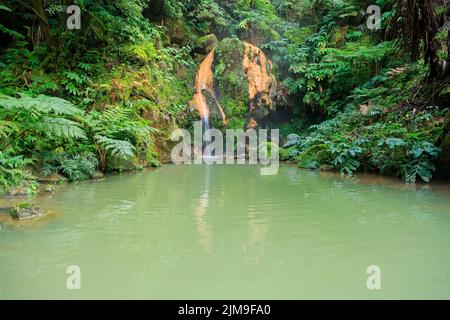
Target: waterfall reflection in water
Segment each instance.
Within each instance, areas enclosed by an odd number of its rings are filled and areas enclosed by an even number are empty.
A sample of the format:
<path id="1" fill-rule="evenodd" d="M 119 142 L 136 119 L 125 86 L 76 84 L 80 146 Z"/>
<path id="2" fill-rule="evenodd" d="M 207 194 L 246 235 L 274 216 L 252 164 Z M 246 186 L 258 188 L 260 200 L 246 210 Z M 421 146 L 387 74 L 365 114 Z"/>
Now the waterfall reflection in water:
<path id="1" fill-rule="evenodd" d="M 211 171 L 214 167 L 207 165 L 203 167 L 205 171 L 203 184 L 200 197 L 199 196 L 195 210 L 195 216 L 196 228 L 198 235 L 198 241 L 203 251 L 209 254 L 213 254 L 213 230 L 211 226 L 208 222 L 208 218 L 212 218 L 208 215 L 208 209 L 210 209 L 209 214 L 214 216 L 215 205 L 210 203 L 210 195 Z M 257 264 L 259 260 L 265 253 L 267 236 L 269 230 L 267 218 L 259 216 L 254 207 L 248 207 L 247 218 L 248 223 L 247 232 L 247 238 L 243 245 L 242 250 L 247 260 L 251 264 Z M 214 190 L 222 195 L 219 197 L 213 197 L 221 200 L 221 202 L 227 202 L 226 191 L 222 187 L 222 190 Z"/>
<path id="2" fill-rule="evenodd" d="M 206 165 L 205 168 L 206 172 L 205 172 L 203 189 L 201 194 L 198 200 L 198 204 L 195 210 L 195 216 L 197 228 L 198 236 L 199 236 L 198 240 L 202 248 L 206 253 L 211 254 L 212 252 L 212 231 L 206 220 L 206 216 L 209 202 L 209 194 L 210 172 L 210 166 Z"/>

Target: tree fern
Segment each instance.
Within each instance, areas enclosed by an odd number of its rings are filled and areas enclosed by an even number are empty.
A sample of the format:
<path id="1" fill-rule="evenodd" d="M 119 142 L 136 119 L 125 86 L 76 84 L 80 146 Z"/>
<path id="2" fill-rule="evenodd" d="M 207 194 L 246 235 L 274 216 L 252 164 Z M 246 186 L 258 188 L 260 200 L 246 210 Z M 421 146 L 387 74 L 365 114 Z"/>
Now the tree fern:
<path id="1" fill-rule="evenodd" d="M 111 106 L 103 111 L 102 113 L 96 112 L 92 112 L 87 119 L 88 124 L 95 135 L 96 134 L 118 140 L 124 140 L 134 144 L 138 143 L 139 141 L 146 142 L 150 142 L 152 134 L 157 132 L 157 129 L 151 127 L 147 121 L 141 119 L 136 115 L 134 114 L 132 110 L 121 106 Z"/>
<path id="2" fill-rule="evenodd" d="M 76 121 L 84 113 L 69 102 L 59 98 L 40 95 L 36 97 L 22 95 L 18 98 L 6 96 L 0 96 L 0 135 L 2 139 L 3 148 L 13 145 L 24 147 L 28 142 L 34 145 L 39 139 L 82 139 L 86 137 L 84 131 Z M 28 147 L 33 149 L 35 146 L 29 145 Z M 24 139 L 25 135 L 27 139 Z"/>

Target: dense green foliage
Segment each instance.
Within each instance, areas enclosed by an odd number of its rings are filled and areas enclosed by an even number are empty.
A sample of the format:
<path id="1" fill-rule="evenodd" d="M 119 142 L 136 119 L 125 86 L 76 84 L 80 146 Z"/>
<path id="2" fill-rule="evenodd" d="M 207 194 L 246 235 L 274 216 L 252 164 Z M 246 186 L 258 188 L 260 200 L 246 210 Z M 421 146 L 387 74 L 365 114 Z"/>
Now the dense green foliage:
<path id="1" fill-rule="evenodd" d="M 401 73 L 391 77 L 387 74 L 374 79 L 353 90 L 347 101 L 346 109 L 333 118 L 308 128 L 299 142 L 288 146 L 283 155 L 286 159 L 297 161 L 303 167 L 318 169 L 322 165 L 331 165 L 343 173 L 350 174 L 360 169 L 404 177 L 407 181 L 415 182 L 418 177 L 428 182 L 435 170 L 434 162 L 437 158 L 439 150 L 434 144 L 435 140 L 440 136 L 441 128 L 441 120 L 445 109 L 441 110 L 436 106 L 430 106 L 420 110 L 409 108 L 397 103 L 406 97 L 401 95 L 410 90 L 417 78 L 414 70 L 405 70 Z"/>
<path id="2" fill-rule="evenodd" d="M 398 42 L 383 35 L 390 31 L 392 18 L 396 15 L 394 7 L 389 7 L 389 1 L 378 1 L 384 11 L 381 31 L 365 31 L 356 3 L 339 2 L 335 8 L 324 15 L 316 27 L 308 26 L 301 29 L 302 43 L 296 44 L 291 39 L 267 45 L 278 52 L 280 58 L 286 56 L 291 75 L 284 81 L 287 91 L 302 98 L 302 102 L 294 107 L 294 113 L 303 121 L 294 120 L 290 123 L 294 129 L 304 132 L 297 143 L 287 143 L 283 158 L 298 162 L 300 166 L 313 169 L 325 168 L 330 165 L 344 174 L 351 174 L 357 170 L 376 171 L 380 173 L 404 177 L 407 181 L 414 182 L 418 179 L 428 182 L 436 169 L 434 163 L 440 151 L 434 144 L 441 134 L 441 121 L 446 105 L 445 100 L 436 97 L 444 96 L 449 87 L 448 77 L 430 78 L 432 70 L 421 62 L 405 57 L 399 49 Z M 326 121 L 305 130 L 305 124 L 311 121 L 311 113 Z M 448 55 L 448 49 L 441 45 L 442 51 L 436 52 L 443 57 Z M 448 33 L 448 26 L 442 29 L 441 36 Z M 430 96 L 429 89 L 434 90 L 434 96 Z"/>
<path id="3" fill-rule="evenodd" d="M 174 126 L 189 127 L 197 115 L 187 106 L 192 94 L 196 67 L 205 54 L 200 47 L 216 36 L 220 39 L 235 37 L 261 47 L 273 61 L 275 73 L 284 86 L 278 109 L 285 117 L 276 117 L 268 125 L 279 127 L 284 136 L 293 133 L 299 134 L 298 139 L 291 141 L 281 150 L 283 159 L 293 161 L 306 168 L 317 169 L 330 166 L 345 174 L 366 170 L 404 177 L 407 181 L 429 181 L 435 171 L 444 114 L 449 101 L 449 10 L 447 2 L 426 0 L 413 5 L 407 0 L 376 0 L 381 10 L 381 30 L 367 29 L 366 2 L 357 0 L 167 0 L 73 1 L 81 10 L 81 29 L 69 30 L 66 25 L 68 2 L 52 0 L 5 0 L 0 6 L 0 194 L 33 178 L 28 172 L 47 175 L 58 173 L 74 181 L 93 178 L 97 171 L 133 169 L 148 165 L 158 165 L 168 134 Z M 234 97 L 225 103 L 226 112 L 233 112 L 231 127 L 240 127 L 245 123 L 246 103 L 238 104 L 235 99 L 240 93 L 245 101 L 246 90 L 239 92 L 231 85 L 242 80 L 230 74 L 214 74 L 227 79 L 220 82 L 222 95 Z M 225 57 L 216 63 L 229 64 Z M 416 21 L 419 11 L 424 18 Z"/>
<path id="4" fill-rule="evenodd" d="M 147 164 L 158 165 L 156 136 L 164 136 L 164 131 L 170 129 L 177 118 L 182 122 L 191 92 L 182 77 L 188 78 L 193 71 L 193 64 L 188 48 L 169 46 L 165 37 L 165 29 L 152 23 L 142 15 L 147 3 L 143 1 L 80 1 L 76 3 L 82 9 L 81 30 L 66 30 L 66 7 L 58 1 L 5 1 L 1 8 L 9 13 L 1 22 L 1 29 L 6 34 L 0 60 L 0 150 L 2 157 L 2 187 L 0 193 L 33 177 L 23 171 L 30 167 L 38 176 L 58 173 L 72 180 L 83 180 L 95 177 L 97 170 L 116 170 L 139 168 Z"/>

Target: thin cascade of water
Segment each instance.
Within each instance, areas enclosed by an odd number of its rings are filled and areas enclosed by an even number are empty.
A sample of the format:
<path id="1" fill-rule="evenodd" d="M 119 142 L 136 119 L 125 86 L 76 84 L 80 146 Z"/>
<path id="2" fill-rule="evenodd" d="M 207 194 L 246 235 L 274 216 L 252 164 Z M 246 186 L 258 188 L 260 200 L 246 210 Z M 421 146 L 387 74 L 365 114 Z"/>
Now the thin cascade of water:
<path id="1" fill-rule="evenodd" d="M 209 122 L 209 118 L 206 114 L 203 118 L 202 116 L 202 121 L 204 132 L 203 140 L 204 144 L 203 149 L 203 158 L 211 158 L 212 156 L 211 151 L 210 153 L 210 148 L 207 148 L 207 147 L 211 142 L 211 138 L 209 130 L 210 129 Z"/>

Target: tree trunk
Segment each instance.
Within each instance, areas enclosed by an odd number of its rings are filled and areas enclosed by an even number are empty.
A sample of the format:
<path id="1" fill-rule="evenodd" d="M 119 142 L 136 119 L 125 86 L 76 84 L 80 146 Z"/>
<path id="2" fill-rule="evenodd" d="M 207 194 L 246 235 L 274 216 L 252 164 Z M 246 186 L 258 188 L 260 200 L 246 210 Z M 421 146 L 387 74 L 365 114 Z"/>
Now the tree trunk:
<path id="1" fill-rule="evenodd" d="M 438 32 L 438 20 L 434 10 L 433 0 L 397 0 L 397 8 L 396 16 L 393 20 L 393 33 L 394 37 L 401 39 L 404 47 L 407 51 L 411 52 L 411 58 L 414 62 L 420 58 L 420 53 L 421 41 L 423 41 L 424 52 L 424 62 L 429 65 L 429 75 L 430 79 L 436 79 L 442 76 L 442 64 L 439 60 L 438 55 L 438 51 L 440 47 L 440 43 L 436 37 Z"/>
<path id="2" fill-rule="evenodd" d="M 53 37 L 51 33 L 51 28 L 49 23 L 47 14 L 45 10 L 44 4 L 44 0 L 32 0 L 30 4 L 22 0 L 18 0 L 18 3 L 23 7 L 29 10 L 33 11 L 37 18 L 42 31 L 45 42 L 50 46 L 54 45 Z"/>

